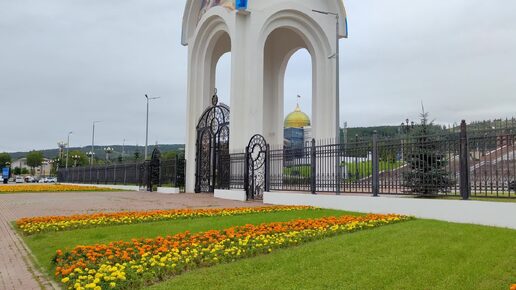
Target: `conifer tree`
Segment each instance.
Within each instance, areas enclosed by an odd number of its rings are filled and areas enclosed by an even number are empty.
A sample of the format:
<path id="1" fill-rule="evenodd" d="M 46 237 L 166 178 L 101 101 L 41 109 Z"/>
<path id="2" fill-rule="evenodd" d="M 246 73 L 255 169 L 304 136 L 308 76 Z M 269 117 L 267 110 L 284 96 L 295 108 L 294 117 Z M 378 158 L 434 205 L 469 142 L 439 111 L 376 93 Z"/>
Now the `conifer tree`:
<path id="1" fill-rule="evenodd" d="M 440 143 L 438 139 L 438 135 L 432 135 L 434 126 L 432 122 L 427 121 L 429 114 L 423 110 L 421 117 L 421 124 L 416 126 L 408 138 L 409 138 L 405 159 L 409 170 L 403 174 L 403 180 L 404 186 L 414 193 L 425 195 L 435 195 L 441 192 L 448 192 L 452 186 L 452 179 L 446 169 L 448 162 L 445 155 L 439 147 Z"/>

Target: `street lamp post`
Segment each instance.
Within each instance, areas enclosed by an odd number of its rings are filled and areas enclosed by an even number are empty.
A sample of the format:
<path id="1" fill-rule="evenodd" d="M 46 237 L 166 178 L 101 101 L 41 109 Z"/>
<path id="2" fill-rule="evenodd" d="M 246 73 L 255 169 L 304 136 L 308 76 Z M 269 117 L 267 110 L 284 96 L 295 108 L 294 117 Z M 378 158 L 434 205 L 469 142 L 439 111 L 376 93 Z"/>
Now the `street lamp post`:
<path id="1" fill-rule="evenodd" d="M 56 173 L 59 172 L 59 167 L 61 160 L 59 157 L 54 160 L 54 161 L 56 168 Z"/>
<path id="2" fill-rule="evenodd" d="M 405 161 L 405 146 L 409 143 L 405 139 L 409 140 L 408 139 L 409 134 L 414 130 L 416 126 L 414 122 L 409 122 L 411 121 L 407 118 L 405 122 L 406 122 L 406 124 L 402 122 L 401 125 L 400 129 L 401 137 L 401 158 L 400 158 L 402 162 Z"/>
<path id="3" fill-rule="evenodd" d="M 336 50 L 335 54 L 330 56 L 329 58 L 335 58 L 336 66 L 336 102 L 335 106 L 336 110 L 336 123 L 337 129 L 336 136 L 337 140 L 340 140 L 340 44 L 339 42 L 340 38 L 339 31 L 340 23 L 339 14 L 337 13 L 325 11 L 316 10 L 312 10 L 313 12 L 321 14 L 326 15 L 334 16 L 336 20 L 336 42 L 335 44 Z"/>
<path id="4" fill-rule="evenodd" d="M 339 31 L 340 23 L 339 14 L 333 12 L 316 10 L 312 10 L 313 12 L 325 15 L 334 16 L 336 20 L 336 35 L 335 54 L 328 58 L 335 58 L 336 66 L 335 64 L 336 74 L 336 94 L 335 98 L 336 120 L 336 140 L 337 144 L 340 144 L 340 44 L 339 42 L 340 38 Z M 340 162 L 340 146 L 338 146 L 338 151 L 336 163 L 336 171 L 337 175 L 336 186 L 336 190 L 337 194 L 340 194 L 341 169 Z"/>
<path id="5" fill-rule="evenodd" d="M 94 121 L 93 123 L 92 138 L 91 153 L 92 153 L 90 157 L 90 167 L 93 166 L 93 158 L 95 154 L 94 155 L 95 149 L 94 151 L 95 141 L 95 130 L 96 124 L 101 123 L 101 121 Z"/>
<path id="6" fill-rule="evenodd" d="M 59 158 L 62 159 L 64 155 L 63 153 L 64 153 L 66 146 L 65 142 L 61 141 L 57 143 L 59 150 Z"/>
<path id="7" fill-rule="evenodd" d="M 74 134 L 73 133 L 71 130 L 68 134 L 67 138 L 67 142 L 66 147 L 67 145 L 66 152 L 66 158 L 65 167 L 67 170 L 68 166 L 69 153 L 70 143 L 70 135 Z"/>
<path id="8" fill-rule="evenodd" d="M 161 99 L 159 98 L 161 97 L 150 97 L 147 95 L 145 95 L 147 108 L 146 121 L 146 136 L 145 147 L 145 151 L 144 156 L 145 154 L 145 160 L 147 160 L 148 154 L 148 142 L 149 124 L 149 104 L 151 100 Z"/>
<path id="9" fill-rule="evenodd" d="M 74 161 L 74 167 L 78 167 L 77 166 L 78 161 L 82 158 L 78 155 L 74 155 L 71 157 Z"/>
<path id="10" fill-rule="evenodd" d="M 106 155 L 106 160 L 108 164 L 110 161 L 110 155 L 114 150 L 113 148 L 109 147 L 105 148 L 104 147 L 104 151 Z"/>

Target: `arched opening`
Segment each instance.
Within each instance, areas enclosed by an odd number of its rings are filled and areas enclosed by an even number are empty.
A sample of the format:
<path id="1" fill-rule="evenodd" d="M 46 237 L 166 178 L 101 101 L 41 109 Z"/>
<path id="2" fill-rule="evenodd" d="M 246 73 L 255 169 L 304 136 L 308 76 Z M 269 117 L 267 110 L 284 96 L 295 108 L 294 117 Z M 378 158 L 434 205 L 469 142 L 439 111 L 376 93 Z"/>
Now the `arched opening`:
<path id="1" fill-rule="evenodd" d="M 309 51 L 303 48 L 295 52 L 288 61 L 284 78 L 284 129 L 283 134 L 284 144 L 288 146 L 301 146 L 312 138 L 311 130 L 312 114 L 312 95 L 313 91 L 312 74 L 312 60 Z"/>
<path id="2" fill-rule="evenodd" d="M 278 145 L 284 144 L 285 140 L 286 114 L 291 113 L 297 109 L 297 103 L 302 102 L 303 108 L 311 114 L 316 94 L 314 82 L 315 78 L 314 74 L 313 51 L 301 33 L 291 28 L 283 27 L 274 30 L 268 37 L 265 44 L 264 59 L 264 109 L 267 113 L 268 118 L 264 118 L 264 135 L 271 144 Z M 312 124 L 305 124 L 298 129 L 302 129 Z M 301 96 L 300 101 L 297 95 Z"/>
<path id="3" fill-rule="evenodd" d="M 208 91 L 204 95 L 204 100 L 205 108 L 211 104 L 211 98 L 217 88 L 219 99 L 229 106 L 230 95 L 231 93 L 230 87 L 231 79 L 231 39 L 228 33 L 223 31 L 219 33 L 218 38 L 214 41 L 213 45 L 208 47 L 207 57 L 205 65 L 210 64 L 209 76 L 205 79 L 210 79 Z"/>
<path id="4" fill-rule="evenodd" d="M 227 52 L 220 57 L 216 66 L 215 83 L 215 88 L 217 89 L 217 93 L 219 98 L 219 102 L 225 104 L 229 106 L 231 98 L 231 52 Z"/>

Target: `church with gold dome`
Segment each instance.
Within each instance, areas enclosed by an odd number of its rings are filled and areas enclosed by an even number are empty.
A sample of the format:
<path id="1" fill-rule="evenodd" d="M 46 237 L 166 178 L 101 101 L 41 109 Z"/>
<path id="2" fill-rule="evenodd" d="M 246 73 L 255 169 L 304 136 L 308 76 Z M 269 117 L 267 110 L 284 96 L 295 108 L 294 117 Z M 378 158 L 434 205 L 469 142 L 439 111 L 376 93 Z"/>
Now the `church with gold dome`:
<path id="1" fill-rule="evenodd" d="M 305 143 L 311 141 L 312 137 L 312 131 L 310 117 L 305 113 L 301 109 L 301 108 L 298 102 L 294 111 L 287 115 L 284 122 L 284 143 L 285 147 L 296 148 L 302 148 Z"/>

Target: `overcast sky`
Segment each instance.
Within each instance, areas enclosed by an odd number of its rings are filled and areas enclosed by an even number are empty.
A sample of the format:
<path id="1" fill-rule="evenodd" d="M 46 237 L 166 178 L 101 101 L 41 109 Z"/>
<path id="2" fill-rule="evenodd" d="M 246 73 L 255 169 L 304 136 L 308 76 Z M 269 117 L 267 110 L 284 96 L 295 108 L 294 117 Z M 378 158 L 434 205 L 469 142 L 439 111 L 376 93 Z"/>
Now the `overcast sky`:
<path id="1" fill-rule="evenodd" d="M 125 137 L 127 144 L 145 144 L 145 94 L 162 97 L 151 105 L 151 122 L 150 143 L 183 143 L 185 136 L 187 49 L 180 45 L 181 23 L 185 0 L 0 0 L 0 115 L 2 119 L 0 137 L 0 151 L 15 151 L 56 147 L 56 142 L 66 139 L 67 131 L 73 131 L 72 146 L 91 144 L 91 121 L 98 120 L 96 144 L 121 144 Z M 437 122 L 445 124 L 457 122 L 461 119 L 476 120 L 516 115 L 516 0 L 442 0 L 346 0 L 345 4 L 348 12 L 350 37 L 341 41 L 341 120 L 352 126 L 364 126 L 388 124 L 396 125 L 406 118 L 417 119 L 421 101 Z M 285 94 L 285 111 L 294 109 L 297 94 L 302 95 L 301 107 L 310 114 L 311 86 L 310 59 L 307 51 L 300 51 L 292 59 L 287 70 Z M 229 102 L 229 55 L 225 55 L 218 64 L 218 85 L 222 101 Z"/>

